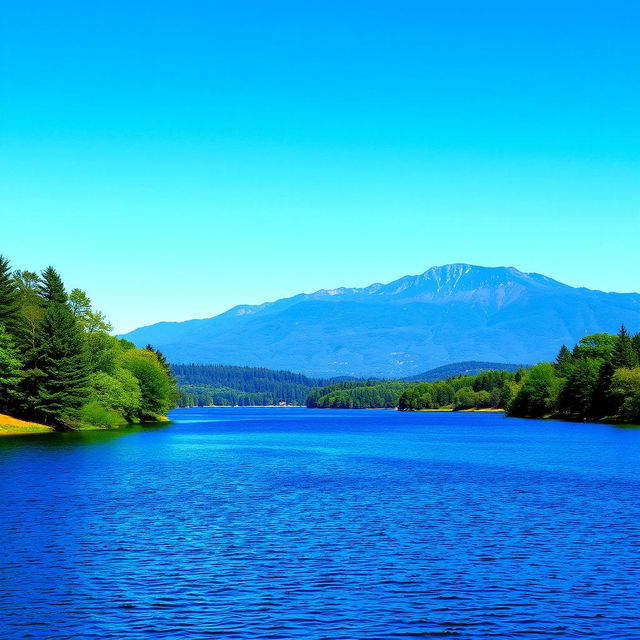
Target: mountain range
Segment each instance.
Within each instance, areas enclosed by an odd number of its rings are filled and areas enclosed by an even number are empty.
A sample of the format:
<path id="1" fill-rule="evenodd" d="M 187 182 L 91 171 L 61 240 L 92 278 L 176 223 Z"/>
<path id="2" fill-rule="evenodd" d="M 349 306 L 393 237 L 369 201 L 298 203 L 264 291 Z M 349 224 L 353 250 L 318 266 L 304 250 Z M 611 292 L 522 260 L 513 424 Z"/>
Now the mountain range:
<path id="1" fill-rule="evenodd" d="M 570 346 L 586 334 L 617 331 L 623 322 L 630 331 L 640 331 L 640 295 L 636 293 L 611 293 L 569 286 L 537 273 L 524 273 L 513 267 L 484 267 L 465 264 L 452 264 L 431 268 L 420 275 L 404 277 L 387 284 L 376 283 L 367 287 L 320 290 L 258 305 L 239 305 L 215 317 L 179 322 L 162 322 L 137 329 L 123 336 L 141 347 L 150 343 L 162 351 L 170 362 L 231 364 L 294 370 L 315 376 L 343 376 L 407 377 L 435 367 L 466 360 L 529 364 L 554 357 L 562 343 Z"/>

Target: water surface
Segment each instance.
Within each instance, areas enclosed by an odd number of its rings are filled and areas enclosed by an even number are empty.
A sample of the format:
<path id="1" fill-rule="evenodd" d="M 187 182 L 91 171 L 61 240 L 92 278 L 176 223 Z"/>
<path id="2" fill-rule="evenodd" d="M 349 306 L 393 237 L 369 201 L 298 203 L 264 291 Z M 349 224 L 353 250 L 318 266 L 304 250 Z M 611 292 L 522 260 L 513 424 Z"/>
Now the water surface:
<path id="1" fill-rule="evenodd" d="M 0 534 L 0 635 L 1 639 L 282 638 L 372 639 L 439 636 L 465 638 L 640 638 L 640 430 L 592 425 L 506 419 L 500 415 L 285 409 L 201 409 L 174 411 L 174 424 L 158 428 L 0 439 Z"/>

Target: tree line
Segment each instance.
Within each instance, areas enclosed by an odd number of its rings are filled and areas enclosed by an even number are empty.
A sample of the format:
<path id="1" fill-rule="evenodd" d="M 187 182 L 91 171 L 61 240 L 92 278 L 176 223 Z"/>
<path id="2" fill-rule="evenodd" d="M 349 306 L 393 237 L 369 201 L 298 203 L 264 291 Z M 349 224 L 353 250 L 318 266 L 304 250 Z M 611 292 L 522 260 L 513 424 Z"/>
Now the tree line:
<path id="1" fill-rule="evenodd" d="M 94 310 L 86 293 L 76 288 L 68 292 L 59 273 L 51 266 L 39 273 L 12 269 L 8 260 L 0 255 L 0 412 L 51 426 L 59 430 L 91 426 L 110 427 L 125 423 L 157 419 L 175 405 L 177 397 L 174 379 L 164 356 L 149 345 L 144 349 L 138 349 L 130 342 L 110 335 L 112 328 L 102 313 Z"/>
<path id="2" fill-rule="evenodd" d="M 441 409 L 445 408 L 453 410 L 503 408 L 509 397 L 509 389 L 520 382 L 526 375 L 526 369 L 521 369 L 515 372 L 500 370 L 485 371 L 475 376 L 459 376 L 436 382 L 425 382 L 412 386 L 405 391 L 399 399 L 398 408 L 405 411 L 428 409 Z"/>
<path id="3" fill-rule="evenodd" d="M 265 368 L 226 365 L 172 364 L 171 370 L 179 385 L 179 407 L 208 406 L 254 406 L 283 404 L 294 405 L 303 405 L 312 388 L 330 384 L 337 380 L 332 378 L 321 379 L 308 377 L 302 374 L 284 370 L 273 370 Z"/>
<path id="4" fill-rule="evenodd" d="M 554 362 L 545 362 L 515 371 L 495 370 L 485 371 L 473 376 L 457 376 L 434 382 L 411 383 L 404 381 L 365 381 L 347 382 L 310 390 L 306 405 L 311 408 L 372 408 L 395 407 L 404 411 L 431 409 L 459 410 L 468 409 L 503 409 L 511 416 L 539 418 L 550 417 L 571 420 L 612 421 L 640 424 L 640 333 L 631 336 L 623 325 L 617 335 L 602 333 L 585 336 L 572 349 L 562 346 Z"/>
<path id="5" fill-rule="evenodd" d="M 554 362 L 540 363 L 531 368 L 526 377 L 512 389 L 512 396 L 507 407 L 509 415 L 528 417 L 540 417 L 553 416 L 573 420 L 609 420 L 633 423 L 640 423 L 640 332 L 632 337 L 623 325 L 617 335 L 602 333 L 590 335 L 581 339 L 572 350 L 563 345 Z"/>
<path id="6" fill-rule="evenodd" d="M 391 381 L 370 380 L 366 381 L 351 381 L 338 383 L 314 389 L 309 392 L 306 402 L 307 408 L 342 408 L 357 409 L 380 408 L 396 408 L 403 391 L 412 386 L 412 383 L 400 381 Z"/>

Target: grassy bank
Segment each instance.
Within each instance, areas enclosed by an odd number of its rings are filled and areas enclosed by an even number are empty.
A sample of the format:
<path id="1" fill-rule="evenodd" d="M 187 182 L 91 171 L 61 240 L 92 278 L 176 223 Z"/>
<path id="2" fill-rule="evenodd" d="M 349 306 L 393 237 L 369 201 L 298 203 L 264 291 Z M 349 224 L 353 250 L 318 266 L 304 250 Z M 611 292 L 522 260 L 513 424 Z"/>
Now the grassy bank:
<path id="1" fill-rule="evenodd" d="M 42 424 L 20 420 L 4 414 L 0 414 L 0 436 L 5 435 L 17 435 L 33 433 L 39 433 L 54 432 L 53 428 Z"/>
<path id="2" fill-rule="evenodd" d="M 5 414 L 0 414 L 0 436 L 22 435 L 36 433 L 55 433 L 55 429 L 49 426 L 43 424 L 21 420 Z M 72 430 L 77 431 L 111 430 L 131 426 L 134 424 L 152 424 L 171 421 L 167 416 L 160 415 L 156 415 L 147 420 L 130 423 L 125 422 L 110 426 L 102 425 L 79 424 Z"/>

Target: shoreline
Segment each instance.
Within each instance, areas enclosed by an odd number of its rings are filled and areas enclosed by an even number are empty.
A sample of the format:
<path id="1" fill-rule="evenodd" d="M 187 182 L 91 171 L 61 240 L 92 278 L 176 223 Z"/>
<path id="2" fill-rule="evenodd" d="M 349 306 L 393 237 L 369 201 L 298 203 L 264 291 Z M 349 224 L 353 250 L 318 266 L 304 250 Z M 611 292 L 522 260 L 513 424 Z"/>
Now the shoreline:
<path id="1" fill-rule="evenodd" d="M 451 408 L 444 408 L 434 409 L 428 408 L 430 409 L 421 409 L 403 410 L 402 412 L 444 412 L 459 413 L 472 412 L 495 413 L 505 413 L 505 409 L 491 408 L 472 408 L 455 410 Z"/>
<path id="2" fill-rule="evenodd" d="M 55 431 L 52 427 L 39 423 L 23 420 L 4 414 L 0 414 L 0 437 L 4 436 L 34 434 L 39 433 L 54 433 Z"/>
<path id="3" fill-rule="evenodd" d="M 139 426 L 150 425 L 160 423 L 170 423 L 171 419 L 167 416 L 155 416 L 153 420 L 149 420 L 131 423 L 125 423 L 113 427 L 109 427 L 93 425 L 83 425 L 77 429 L 67 429 L 63 431 L 58 431 L 53 427 L 36 422 L 23 420 L 4 414 L 0 414 L 0 437 L 7 436 L 14 436 L 35 434 L 74 433 L 78 433 L 88 431 L 115 431 L 132 426 Z"/>

